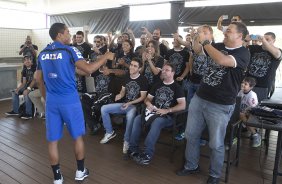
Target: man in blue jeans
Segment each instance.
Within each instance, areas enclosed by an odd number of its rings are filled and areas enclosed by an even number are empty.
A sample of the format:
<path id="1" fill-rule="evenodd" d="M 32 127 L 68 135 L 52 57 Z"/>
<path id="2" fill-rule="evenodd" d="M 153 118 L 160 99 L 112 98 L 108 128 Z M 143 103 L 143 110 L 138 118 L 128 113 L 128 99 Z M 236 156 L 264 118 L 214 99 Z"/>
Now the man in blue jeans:
<path id="1" fill-rule="evenodd" d="M 110 116 L 110 114 L 126 114 L 126 128 L 124 136 L 123 153 L 127 154 L 129 140 L 131 132 L 133 120 L 136 115 L 137 110 L 136 105 L 142 103 L 146 96 L 148 88 L 148 83 L 146 77 L 140 74 L 143 63 L 139 58 L 133 58 L 130 64 L 129 69 L 129 75 L 125 79 L 124 84 L 122 84 L 122 88 L 119 94 L 116 94 L 115 101 L 124 101 L 121 103 L 115 103 L 103 105 L 101 109 L 101 114 L 103 122 L 103 125 L 106 131 L 105 135 L 99 143 L 104 144 L 108 142 L 108 141 L 116 136 L 115 132 L 112 127 Z"/>
<path id="2" fill-rule="evenodd" d="M 165 127 L 172 126 L 172 120 L 171 113 L 177 112 L 185 109 L 186 102 L 184 92 L 180 85 L 174 80 L 175 68 L 174 64 L 168 63 L 163 66 L 162 70 L 161 77 L 163 81 L 152 86 L 150 91 L 145 100 L 146 108 L 146 115 L 145 120 L 143 120 L 141 115 L 139 115 L 134 119 L 133 126 L 130 139 L 129 147 L 128 156 L 133 158 L 138 164 L 145 165 L 149 164 L 154 154 L 155 146 L 161 131 Z M 144 152 L 139 153 L 139 141 L 141 134 L 144 121 L 151 127 L 150 128 L 148 134 L 145 139 L 145 148 Z"/>
<path id="3" fill-rule="evenodd" d="M 29 97 L 28 95 L 31 90 L 35 87 L 35 80 L 33 80 L 35 69 L 36 68 L 32 67 L 32 61 L 30 56 L 29 55 L 25 55 L 23 59 L 24 65 L 22 72 L 22 76 L 21 81 L 22 81 L 19 87 L 12 91 L 12 111 L 4 113 L 8 116 L 17 115 L 21 115 L 21 118 L 27 120 L 32 118 L 33 117 L 32 108 L 32 102 Z M 24 112 L 23 114 L 19 114 L 19 96 L 22 95 L 24 96 L 25 108 Z"/>
<path id="4" fill-rule="evenodd" d="M 198 90 L 192 99 L 189 108 L 187 123 L 185 132 L 185 136 L 187 140 L 186 150 L 185 154 L 186 162 L 183 169 L 177 172 L 177 175 L 182 176 L 199 172 L 200 139 L 203 131 L 206 126 L 208 127 L 209 135 L 209 146 L 211 150 L 209 177 L 207 181 L 208 184 L 218 184 L 221 176 L 221 172 L 223 165 L 225 152 L 224 143 L 226 128 L 234 109 L 235 100 L 244 76 L 244 72 L 249 64 L 250 54 L 246 48 L 242 46 L 245 38 L 248 33 L 246 26 L 242 23 L 236 22 L 232 22 L 224 34 L 225 37 L 223 43 L 219 43 L 214 45 L 210 44 L 212 40 L 212 34 L 201 32 L 199 34 L 199 40 L 208 56 L 206 72 L 203 76 L 200 86 Z"/>

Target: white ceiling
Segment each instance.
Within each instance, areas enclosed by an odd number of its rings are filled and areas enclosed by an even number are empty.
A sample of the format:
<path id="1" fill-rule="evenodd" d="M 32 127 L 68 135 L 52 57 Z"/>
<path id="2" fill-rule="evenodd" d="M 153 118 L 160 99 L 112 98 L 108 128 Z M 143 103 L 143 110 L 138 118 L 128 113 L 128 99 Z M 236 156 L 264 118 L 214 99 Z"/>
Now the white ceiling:
<path id="1" fill-rule="evenodd" d="M 0 0 L 0 7 L 3 7 L 2 4 L 6 4 L 6 6 L 8 5 L 10 9 L 15 9 L 15 7 L 22 7 L 21 9 L 27 10 L 30 11 L 43 12 L 49 14 L 57 14 L 75 12 L 88 11 L 92 10 L 119 7 L 126 5 L 146 4 L 159 3 L 168 2 L 169 0 L 4 0 Z M 169 1 L 182 1 L 180 0 L 171 0 Z"/>

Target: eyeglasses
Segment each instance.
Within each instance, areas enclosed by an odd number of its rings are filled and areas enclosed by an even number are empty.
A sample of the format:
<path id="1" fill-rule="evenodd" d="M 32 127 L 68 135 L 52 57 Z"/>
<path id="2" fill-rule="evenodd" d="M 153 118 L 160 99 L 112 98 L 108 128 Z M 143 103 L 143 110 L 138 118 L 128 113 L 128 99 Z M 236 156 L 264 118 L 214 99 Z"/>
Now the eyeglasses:
<path id="1" fill-rule="evenodd" d="M 236 22 L 239 20 L 237 19 L 231 19 L 231 21 Z"/>
<path id="2" fill-rule="evenodd" d="M 94 43 L 100 43 L 102 41 L 94 41 Z"/>

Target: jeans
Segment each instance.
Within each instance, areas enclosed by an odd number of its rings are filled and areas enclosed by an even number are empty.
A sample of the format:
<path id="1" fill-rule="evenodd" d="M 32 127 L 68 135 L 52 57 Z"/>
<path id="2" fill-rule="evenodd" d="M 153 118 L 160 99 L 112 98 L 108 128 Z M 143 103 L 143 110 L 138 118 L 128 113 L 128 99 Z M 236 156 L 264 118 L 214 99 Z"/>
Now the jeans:
<path id="1" fill-rule="evenodd" d="M 29 95 L 24 95 L 25 109 L 25 113 L 29 115 L 33 115 L 32 112 L 32 103 L 29 97 L 27 96 Z M 14 92 L 12 92 L 12 96 L 13 110 L 14 112 L 18 113 L 19 111 L 18 112 L 19 106 L 19 94 L 17 94 Z"/>
<path id="2" fill-rule="evenodd" d="M 198 167 L 200 151 L 200 139 L 203 131 L 206 126 L 208 127 L 209 137 L 209 146 L 211 150 L 210 163 L 210 169 L 209 174 L 213 177 L 220 178 L 223 165 L 224 161 L 225 150 L 224 145 L 224 141 L 226 132 L 226 128 L 234 109 L 235 105 L 224 105 L 218 104 L 204 100 L 199 97 L 195 94 L 191 101 L 188 112 L 187 125 L 186 124 L 185 136 L 187 140 L 186 148 L 185 153 L 186 162 L 184 166 L 185 169 L 195 169 Z"/>
<path id="3" fill-rule="evenodd" d="M 171 126 L 172 124 L 172 120 L 171 116 L 162 116 L 164 117 L 159 117 L 155 119 L 152 123 L 150 127 L 150 129 L 146 137 L 144 145 L 145 145 L 145 149 L 144 152 L 148 154 L 151 158 L 153 156 L 155 148 L 155 145 L 159 137 L 162 128 Z M 134 152 L 139 152 L 139 142 L 142 131 L 142 126 L 141 115 L 139 115 L 135 117 L 133 124 L 132 132 L 131 134 L 130 141 L 129 145 L 130 145 L 129 149 Z"/>
<path id="4" fill-rule="evenodd" d="M 136 115 L 137 110 L 135 105 L 130 105 L 125 109 L 122 108 L 123 103 L 113 103 L 111 104 L 103 105 L 101 109 L 101 114 L 103 122 L 103 125 L 106 130 L 106 133 L 110 133 L 113 131 L 110 116 L 110 114 L 126 114 L 126 128 L 124 136 L 124 141 L 130 142 L 129 141 L 130 137 L 134 118 Z"/>
<path id="5" fill-rule="evenodd" d="M 198 88 L 199 88 L 200 84 L 196 84 L 191 82 L 192 81 L 188 81 L 187 84 L 187 92 L 188 90 L 187 97 L 187 106 L 190 104 L 191 100 Z"/>

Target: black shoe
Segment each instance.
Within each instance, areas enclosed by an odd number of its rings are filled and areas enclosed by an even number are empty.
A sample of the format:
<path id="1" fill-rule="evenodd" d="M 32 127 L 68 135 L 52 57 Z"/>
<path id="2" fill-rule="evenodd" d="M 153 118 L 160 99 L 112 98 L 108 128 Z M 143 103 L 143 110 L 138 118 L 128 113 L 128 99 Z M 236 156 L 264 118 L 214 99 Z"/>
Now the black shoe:
<path id="1" fill-rule="evenodd" d="M 18 116 L 20 114 L 13 111 L 9 111 L 11 112 L 6 112 L 5 115 L 10 116 L 14 115 L 12 116 Z"/>
<path id="2" fill-rule="evenodd" d="M 143 153 L 141 154 L 140 155 L 140 156 L 137 162 L 138 164 L 143 165 L 149 165 L 151 160 L 151 156 L 147 155 L 149 154 Z"/>
<path id="3" fill-rule="evenodd" d="M 192 174 L 199 173 L 200 170 L 199 165 L 197 168 L 192 170 L 188 169 L 185 169 L 185 168 L 176 172 L 177 175 L 180 176 L 186 176 Z"/>
<path id="4" fill-rule="evenodd" d="M 211 176 L 210 175 L 207 181 L 207 184 L 219 184 L 220 182 L 220 178 L 216 178 Z"/>
<path id="5" fill-rule="evenodd" d="M 32 118 L 32 115 L 27 114 L 23 114 L 21 117 L 21 119 L 23 119 L 27 120 Z"/>
<path id="6" fill-rule="evenodd" d="M 124 154 L 123 159 L 126 160 L 132 159 L 135 160 L 134 158 L 138 156 L 140 154 L 136 152 L 132 152 L 131 150 L 128 150 L 126 154 Z"/>
<path id="7" fill-rule="evenodd" d="M 95 125 L 94 124 L 93 130 L 93 134 L 97 134 L 98 130 L 101 128 L 101 124 L 99 123 Z"/>

